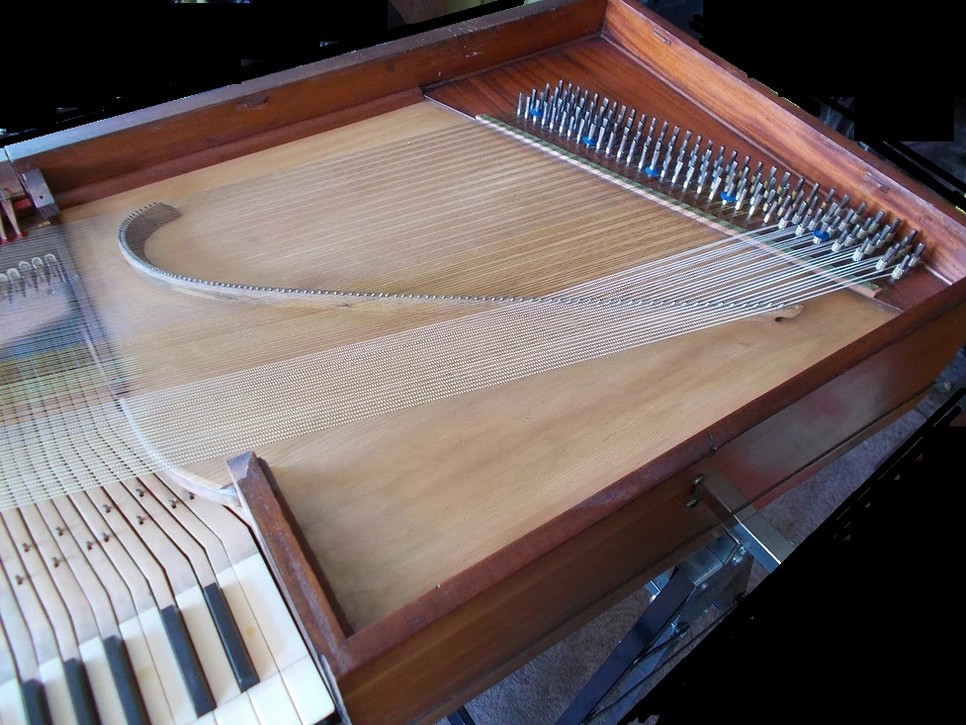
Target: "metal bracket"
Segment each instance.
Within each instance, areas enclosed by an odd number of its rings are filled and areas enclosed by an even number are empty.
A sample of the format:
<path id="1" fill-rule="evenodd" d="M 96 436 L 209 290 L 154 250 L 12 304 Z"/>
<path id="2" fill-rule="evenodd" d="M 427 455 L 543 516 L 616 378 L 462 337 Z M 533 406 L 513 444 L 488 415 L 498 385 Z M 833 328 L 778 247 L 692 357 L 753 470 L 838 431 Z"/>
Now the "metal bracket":
<path id="1" fill-rule="evenodd" d="M 702 474 L 698 474 L 692 481 L 692 496 L 685 504 L 685 508 L 690 509 L 695 508 L 701 499 L 705 481 L 705 476 Z"/>
<path id="2" fill-rule="evenodd" d="M 60 212 L 40 169 L 33 168 L 20 174 L 4 149 L 0 150 L 0 225 L 8 225 L 16 238 L 23 237 L 31 228 L 47 225 L 49 220 Z M 4 226 L 0 226 L 0 241 L 8 241 Z"/>
<path id="3" fill-rule="evenodd" d="M 692 481 L 692 496 L 684 503 L 687 508 L 694 508 L 706 495 L 711 497 L 715 506 L 727 512 L 722 523 L 728 531 L 689 557 L 672 570 L 652 580 L 647 586 L 654 598 L 637 622 L 572 702 L 556 725 L 578 725 L 594 717 L 604 699 L 632 669 L 640 683 L 657 670 L 674 652 L 692 622 L 714 607 L 724 611 L 746 592 L 753 558 L 771 573 L 793 550 L 793 545 L 758 512 L 737 488 L 720 474 L 696 474 Z"/>
<path id="4" fill-rule="evenodd" d="M 37 212 L 42 218 L 49 219 L 58 214 L 59 209 L 53 196 L 40 170 L 35 168 L 31 168 L 20 174 L 23 189 Z"/>
<path id="5" fill-rule="evenodd" d="M 770 573 L 793 551 L 794 545 L 777 530 L 747 499 L 732 483 L 722 476 L 716 475 L 708 478 L 705 482 L 705 488 L 725 510 L 731 514 L 731 521 L 725 523 L 734 537 Z"/>
<path id="6" fill-rule="evenodd" d="M 573 701 L 556 725 L 577 725 L 595 717 L 601 702 L 632 669 L 641 682 L 660 667 L 673 653 L 693 622 L 713 606 L 723 609 L 729 608 L 746 589 L 751 567 L 751 559 L 735 538 L 727 534 L 720 537 L 677 566 L 660 588 L 660 592 L 648 606 L 639 620 L 625 636 Z"/>

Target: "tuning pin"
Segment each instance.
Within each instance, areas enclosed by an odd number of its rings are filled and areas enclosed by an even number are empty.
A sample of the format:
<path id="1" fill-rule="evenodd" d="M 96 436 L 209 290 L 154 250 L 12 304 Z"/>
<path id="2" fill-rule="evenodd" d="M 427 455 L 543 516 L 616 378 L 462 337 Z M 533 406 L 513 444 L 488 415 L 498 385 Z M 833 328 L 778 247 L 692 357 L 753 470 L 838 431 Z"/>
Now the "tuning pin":
<path id="1" fill-rule="evenodd" d="M 598 134 L 594 148 L 595 152 L 600 152 L 604 141 L 605 135 L 607 132 L 607 121 L 602 122 L 598 132 Z"/>
<path id="2" fill-rule="evenodd" d="M 719 187 L 721 186 L 722 180 L 721 168 L 719 167 L 714 170 L 708 196 L 708 201 L 713 200 Z"/>
<path id="3" fill-rule="evenodd" d="M 619 162 L 622 160 L 630 132 L 630 125 L 624 126 L 624 130 L 616 153 L 615 160 Z"/>
<path id="4" fill-rule="evenodd" d="M 878 229 L 879 225 L 884 217 L 886 212 L 880 210 L 880 211 L 876 213 L 871 222 L 868 232 L 870 234 L 874 233 Z"/>
<path id="5" fill-rule="evenodd" d="M 869 236 L 873 223 L 872 218 L 866 217 L 859 228 L 856 231 L 856 241 L 862 242 Z"/>
<path id="6" fill-rule="evenodd" d="M 565 135 L 572 121 L 572 116 L 569 107 L 563 107 L 558 116 L 559 120 L 556 131 L 557 135 Z"/>
<path id="7" fill-rule="evenodd" d="M 685 158 L 687 154 L 687 150 L 686 148 L 690 131 L 687 134 L 685 139 L 680 148 L 673 173 L 670 182 L 672 185 L 676 184 L 681 172 L 685 165 Z"/>
<path id="8" fill-rule="evenodd" d="M 891 281 L 897 281 L 910 269 L 913 264 L 911 255 L 905 255 L 902 259 L 893 269 L 890 275 Z"/>
<path id="9" fill-rule="evenodd" d="M 791 198 L 786 197 L 780 206 L 777 211 L 778 220 L 777 221 L 777 225 L 779 229 L 785 229 L 791 221 L 791 215 L 792 211 L 791 204 Z M 771 214 L 775 208 L 774 206 L 769 209 L 765 216 L 765 223 L 768 223 Z"/>
<path id="10" fill-rule="evenodd" d="M 875 268 L 878 271 L 884 271 L 887 266 L 892 263 L 897 251 L 895 247 L 889 247 L 883 255 L 876 261 Z"/>
<path id="11" fill-rule="evenodd" d="M 861 261 L 873 253 L 874 247 L 870 241 L 867 241 L 857 248 L 853 254 L 852 259 L 856 263 Z"/>
<path id="12" fill-rule="evenodd" d="M 703 188 L 706 182 L 710 167 L 708 163 L 704 162 L 701 166 L 696 184 L 695 194 L 699 196 L 702 194 Z"/>
<path id="13" fill-rule="evenodd" d="M 813 244 L 820 244 L 829 240 L 831 236 L 828 231 L 828 224 L 823 222 L 813 231 Z"/>
<path id="14" fill-rule="evenodd" d="M 584 130 L 586 125 L 587 119 L 586 115 L 582 114 L 581 116 L 576 130 L 575 139 L 578 143 L 582 142 L 584 138 Z"/>
<path id="15" fill-rule="evenodd" d="M 740 211 L 746 197 L 747 197 L 748 193 L 747 179 L 742 178 L 739 182 L 735 196 L 735 210 L 736 212 Z"/>
<path id="16" fill-rule="evenodd" d="M 695 171 L 696 167 L 693 162 L 689 162 L 685 177 L 683 181 L 682 186 L 685 191 L 687 190 L 690 184 L 692 178 Z"/>
<path id="17" fill-rule="evenodd" d="M 917 265 L 924 251 L 925 247 L 924 243 L 919 243 L 913 252 L 910 256 L 909 267 L 913 267 Z"/>
<path id="18" fill-rule="evenodd" d="M 574 135 L 580 114 L 579 110 L 576 110 L 570 114 L 565 137 L 567 140 L 571 139 Z"/>
<path id="19" fill-rule="evenodd" d="M 845 230 L 833 244 L 831 248 L 834 253 L 852 246 L 856 240 L 856 232 L 858 225 L 857 223 L 850 228 Z"/>
<path id="20" fill-rule="evenodd" d="M 550 130 L 553 131 L 555 125 L 559 114 L 560 114 L 561 110 L 555 99 L 548 102 L 547 107 L 548 111 L 545 115 L 545 117 L 542 121 L 541 126 L 549 126 Z"/>
<path id="21" fill-rule="evenodd" d="M 915 239 L 918 233 L 917 230 L 911 230 L 897 245 L 899 249 L 903 251 L 907 250 L 911 246 Z"/>
<path id="22" fill-rule="evenodd" d="M 643 131 L 643 119 L 639 124 L 631 143 L 630 147 L 625 160 L 625 165 L 630 165 L 632 161 L 636 148 L 640 141 Z"/>
<path id="23" fill-rule="evenodd" d="M 667 144 L 664 158 L 661 164 L 660 178 L 664 181 L 672 158 L 675 145 L 679 134 L 680 128 L 675 126 L 672 132 L 671 137 Z"/>
<path id="24" fill-rule="evenodd" d="M 763 198 L 762 195 L 761 183 L 759 183 L 756 189 L 751 193 L 747 215 L 749 218 L 753 217 L 758 210 L 762 205 Z"/>
<path id="25" fill-rule="evenodd" d="M 801 201 L 791 217 L 790 222 L 798 227 L 796 231 L 799 235 L 803 234 L 803 230 L 800 225 L 806 214 L 808 205 L 806 201 Z"/>

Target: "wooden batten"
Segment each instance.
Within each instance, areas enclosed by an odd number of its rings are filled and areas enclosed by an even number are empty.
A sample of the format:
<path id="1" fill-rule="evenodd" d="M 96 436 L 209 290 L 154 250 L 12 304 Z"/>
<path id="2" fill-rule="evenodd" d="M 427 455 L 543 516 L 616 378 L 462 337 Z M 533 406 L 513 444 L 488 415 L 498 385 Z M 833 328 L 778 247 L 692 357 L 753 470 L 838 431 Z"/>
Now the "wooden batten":
<path id="1" fill-rule="evenodd" d="M 239 495 L 239 501 L 250 521 L 257 522 L 254 532 L 281 588 L 287 604 L 297 614 L 296 622 L 304 639 L 310 644 L 310 653 L 320 670 L 326 677 L 340 709 L 340 714 L 345 717 L 345 706 L 340 697 L 335 677 L 347 668 L 343 649 L 346 638 L 346 627 L 339 607 L 313 557 L 303 544 L 297 527 L 293 527 L 287 503 L 279 494 L 271 479 L 270 469 L 251 452 L 235 457 L 228 462 L 229 471 Z"/>

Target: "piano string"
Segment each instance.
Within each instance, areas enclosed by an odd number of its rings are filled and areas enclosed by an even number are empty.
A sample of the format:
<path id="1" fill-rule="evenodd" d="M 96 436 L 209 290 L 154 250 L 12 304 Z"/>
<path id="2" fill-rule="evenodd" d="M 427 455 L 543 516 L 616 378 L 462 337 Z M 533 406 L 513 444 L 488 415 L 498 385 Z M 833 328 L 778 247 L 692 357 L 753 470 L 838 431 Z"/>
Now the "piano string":
<path id="1" fill-rule="evenodd" d="M 24 379 L 45 380 L 41 396 L 27 390 L 18 407 L 31 411 L 4 424 L 8 488 L 6 506 L 42 493 L 51 478 L 72 489 L 96 486 L 102 474 L 123 478 L 230 457 L 238 452 L 490 386 L 724 323 L 756 316 L 788 317 L 815 295 L 897 279 L 918 262 L 923 250 L 915 232 L 817 186 L 745 159 L 679 135 L 640 114 L 635 127 L 647 140 L 627 143 L 636 115 L 610 101 L 575 110 L 589 93 L 567 95 L 561 80 L 551 97 L 527 95 L 524 126 L 533 131 L 539 103 L 585 125 L 623 137 L 594 151 L 636 168 L 638 177 L 660 176 L 676 158 L 689 167 L 666 180 L 683 194 L 692 178 L 699 193 L 711 189 L 703 207 L 689 206 L 643 184 L 560 161 L 562 146 L 548 150 L 487 120 L 446 119 L 442 128 L 398 144 L 391 141 L 281 173 L 141 209 L 120 225 L 120 251 L 84 237 L 83 224 L 66 231 L 74 250 L 99 244 L 107 265 L 84 269 L 85 295 L 74 300 L 75 313 L 104 322 L 106 342 L 79 343 L 74 329 L 39 331 L 46 345 L 75 355 L 62 371 L 23 372 Z M 188 352 L 185 364 L 158 364 L 213 310 L 239 339 L 253 316 L 252 305 L 231 305 L 238 301 L 283 307 L 309 325 L 275 332 L 269 350 L 230 357 Z M 172 298 L 172 290 L 210 299 L 201 303 L 127 313 L 127 302 L 110 297 L 118 274 L 133 276 L 128 264 Z M 33 288 L 52 287 L 52 273 L 23 259 L 0 282 L 11 309 Z M 331 311 L 351 306 L 379 319 L 333 331 L 326 327 Z M 407 185 L 412 201 L 403 215 L 380 208 L 383 193 Z M 494 215 L 486 203 L 467 208 L 471 196 L 499 202 L 503 214 Z M 601 233 L 616 241 L 604 251 L 592 241 Z M 84 384 L 63 383 L 80 370 L 90 375 Z M 20 365 L 38 365 L 31 355 L 19 355 Z M 377 290 L 367 279 L 382 274 Z M 742 229 L 737 217 L 756 223 Z M 260 244 L 274 235 L 285 242 Z"/>
<path id="2" fill-rule="evenodd" d="M 67 247 L 40 237 L 10 248 L 17 258 L 0 277 L 4 319 L 13 321 L 3 345 L 4 403 L 3 599 L 2 697 L 28 719 L 47 706 L 55 722 L 97 713 L 103 719 L 190 721 L 213 713 L 244 712 L 252 720 L 285 707 L 302 723 L 324 718 L 334 709 L 308 653 L 275 651 L 300 641 L 246 527 L 225 508 L 162 482 L 163 471 L 235 453 L 269 441 L 396 410 L 751 315 L 781 315 L 815 294 L 858 284 L 826 269 L 805 266 L 796 249 L 836 243 L 852 235 L 840 258 L 857 260 L 852 246 L 892 255 L 905 273 L 923 253 L 912 234 L 829 193 L 784 180 L 774 170 L 763 183 L 750 159 L 737 166 L 722 149 L 711 163 L 712 218 L 672 203 L 641 186 L 560 165 L 561 145 L 551 152 L 493 131 L 493 124 L 446 119 L 443 129 L 400 146 L 390 143 L 263 179 L 153 207 L 130 218 L 121 231 L 131 257 L 85 236 L 83 222 L 51 233 L 68 237 Z M 227 365 L 216 355 L 189 369 L 158 362 L 158 352 L 187 330 L 201 338 L 208 325 L 272 324 L 272 310 L 233 302 L 262 296 L 303 318 L 352 305 L 373 316 L 369 328 L 311 336 L 303 329 L 276 337 L 278 345 Z M 130 261 L 167 285 L 215 298 L 194 309 L 178 301 L 150 316 L 112 307 L 116 276 Z M 713 156 L 673 130 L 663 156 L 646 141 L 636 169 L 663 172 L 677 159 L 692 159 L 693 174 Z M 374 225 L 385 189 L 410 184 L 414 200 L 406 217 Z M 738 230 L 725 217 L 742 203 L 779 212 L 773 228 Z M 539 197 L 542 211 L 493 215 L 488 205 L 466 209 L 471 195 L 497 202 Z M 206 277 L 171 239 L 188 233 L 188 244 L 211 256 L 222 277 Z M 601 129 L 593 145 L 614 151 L 607 133 L 633 125 L 563 111 Z M 105 263 L 73 274 L 73 254 L 90 242 Z M 548 89 L 522 102 L 525 132 L 532 132 L 536 106 L 552 107 Z M 373 263 L 394 282 L 380 290 L 360 291 Z M 621 240 L 602 257 L 592 238 L 601 232 Z M 151 213 L 182 208 L 163 229 Z M 340 206 L 349 210 L 322 235 L 319 230 Z M 287 251 L 256 241 L 283 235 Z M 874 265 L 865 282 L 894 273 Z M 789 242 L 782 248 L 766 246 L 770 234 Z M 147 220 L 147 228 L 128 240 L 124 233 Z M 261 431 L 250 412 L 267 410 Z M 723 294 L 714 286 L 734 273 Z M 572 207 L 585 214 L 579 221 L 566 215 Z M 751 296 L 727 296 L 745 285 Z M 264 626 L 285 631 L 257 636 Z"/>

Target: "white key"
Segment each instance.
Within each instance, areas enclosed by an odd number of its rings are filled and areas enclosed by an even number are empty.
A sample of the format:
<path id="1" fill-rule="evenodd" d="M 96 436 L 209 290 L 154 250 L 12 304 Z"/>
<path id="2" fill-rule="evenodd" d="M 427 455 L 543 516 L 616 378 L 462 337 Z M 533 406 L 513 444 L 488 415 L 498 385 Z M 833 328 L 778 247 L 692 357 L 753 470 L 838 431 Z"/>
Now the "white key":
<path id="1" fill-rule="evenodd" d="M 18 680 L 14 679 L 0 683 L 0 724 L 5 725 L 27 725 L 26 714 Z"/>
<path id="2" fill-rule="evenodd" d="M 62 663 L 59 659 L 50 659 L 40 664 L 38 668 L 40 679 L 43 684 L 45 694 L 51 717 L 54 723 L 74 723 L 76 719 Z"/>
<path id="3" fill-rule="evenodd" d="M 18 673 L 16 669 L 16 665 L 5 630 L 2 625 L 0 627 L 0 683 L 17 679 Z M 2 619 L 0 619 L 0 624 L 2 624 Z"/>
<path id="4" fill-rule="evenodd" d="M 152 655 L 148 642 L 138 619 L 135 618 L 119 624 L 119 629 L 127 650 L 142 698 L 152 723 L 162 723 L 171 722 L 176 719 L 173 715 L 160 680 L 159 670 Z"/>
<path id="5" fill-rule="evenodd" d="M 302 722 L 315 723 L 335 712 L 335 707 L 327 686 L 315 666 L 286 605 L 279 592 L 263 558 L 254 556 L 235 564 L 234 568 L 247 594 L 258 622 L 263 631 L 279 667 L 284 681 Z"/>
<path id="6" fill-rule="evenodd" d="M 147 642 L 175 724 L 193 722 L 196 718 L 190 696 L 185 686 L 173 651 L 170 644 L 159 613 L 156 608 L 139 614 L 138 619 Z"/>
<path id="7" fill-rule="evenodd" d="M 217 574 L 217 581 L 224 595 L 246 647 L 256 673 L 261 680 L 276 674 L 278 670 L 269 646 L 254 614 L 250 603 L 234 569 L 229 568 Z"/>
<path id="8" fill-rule="evenodd" d="M 20 684 L 13 656 L 4 628 L 0 625 L 0 725 L 21 725 L 26 723 L 26 713 L 20 688 Z M 4 575 L 0 571 L 0 576 Z"/>
<path id="9" fill-rule="evenodd" d="M 307 655 L 303 659 L 283 670 L 282 675 L 294 704 L 300 716 L 303 725 L 312 725 L 319 722 L 334 712 L 335 708 L 333 702 L 312 658 Z"/>
<path id="10" fill-rule="evenodd" d="M 199 548 L 191 558 L 201 585 L 207 583 L 201 577 L 211 575 L 225 599 L 255 673 L 260 679 L 278 671 L 246 597 L 231 566 L 231 562 L 219 535 L 230 535 L 222 527 L 218 527 L 219 536 L 200 518 L 195 510 L 194 501 L 190 496 L 183 497 L 169 488 L 155 476 L 145 476 L 135 482 L 124 482 L 125 486 L 139 504 L 164 526 L 169 526 L 169 533 L 174 539 L 175 529 L 171 526 L 176 522 L 179 527 L 178 543 L 187 553 L 195 547 L 184 545 L 196 540 Z M 205 573 L 201 574 L 196 562 L 203 551 Z"/>
<path id="11" fill-rule="evenodd" d="M 281 681 L 289 694 L 299 722 L 316 723 L 335 712 L 335 707 L 326 683 L 317 670 L 299 631 L 263 557 L 255 544 L 250 529 L 220 505 L 197 497 L 192 499 L 175 485 L 166 482 L 172 494 L 177 496 L 221 537 L 233 564 L 232 568 L 240 588 L 248 602 L 257 627 L 261 631 L 276 665 L 282 673 Z M 274 699 L 263 694 L 269 689 L 278 688 L 276 677 L 266 679 L 258 668 L 262 682 L 247 692 L 264 722 L 283 722 L 278 715 L 260 714 L 284 700 L 275 694 Z M 248 629 L 239 621 L 239 627 L 243 632 Z M 254 664 L 256 649 L 251 647 Z"/>
<path id="12" fill-rule="evenodd" d="M 112 535 L 105 542 L 102 537 L 109 529 L 85 495 L 55 499 L 38 505 L 48 524 L 55 530 L 59 525 L 65 532 L 56 539 L 65 550 L 73 547 L 72 565 L 92 602 L 96 602 L 95 612 L 107 636 L 120 636 L 124 643 L 148 717 L 155 723 L 167 723 L 173 720 L 148 644 L 137 618 L 137 610 L 149 611 L 154 605 L 148 582 L 118 540 Z"/>
<path id="13" fill-rule="evenodd" d="M 85 666 L 98 714 L 104 723 L 124 722 L 124 714 L 119 693 L 115 685 L 102 641 L 98 639 L 92 639 L 80 644 L 80 653 Z"/>
<path id="14" fill-rule="evenodd" d="M 4 654 L 2 681 L 6 688 L 3 694 L 5 698 L 15 699 L 20 708 L 11 705 L 9 709 L 5 706 L 3 710 L 10 713 L 12 719 L 17 712 L 25 720 L 27 715 L 23 695 L 21 683 L 32 680 L 39 681 L 38 667 L 32 638 L 17 601 L 10 589 L 10 584 L 2 560 L 0 560 L 0 636 Z"/>
<path id="15" fill-rule="evenodd" d="M 307 651 L 305 645 L 288 609 L 277 588 L 264 560 L 259 556 L 254 556 L 234 565 L 234 569 L 245 592 L 257 621 L 265 636 L 279 670 L 283 670 L 306 655 Z"/>
<path id="16" fill-rule="evenodd" d="M 220 704 L 213 714 L 218 725 L 270 725 L 284 725 L 284 722 L 279 720 L 276 715 L 267 723 L 260 723 L 253 705 L 246 692 L 231 700 Z"/>
<path id="17" fill-rule="evenodd" d="M 300 723 L 301 721 L 280 673 L 276 673 L 270 677 L 261 681 L 255 686 L 249 689 L 246 693 L 250 698 L 261 723 L 268 725 L 279 725 L 291 723 Z"/>
<path id="18" fill-rule="evenodd" d="M 192 642 L 211 690 L 215 703 L 219 705 L 237 697 L 240 693 L 215 625 L 200 588 L 195 586 L 176 595 L 176 600 L 181 611 Z"/>

